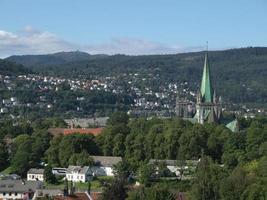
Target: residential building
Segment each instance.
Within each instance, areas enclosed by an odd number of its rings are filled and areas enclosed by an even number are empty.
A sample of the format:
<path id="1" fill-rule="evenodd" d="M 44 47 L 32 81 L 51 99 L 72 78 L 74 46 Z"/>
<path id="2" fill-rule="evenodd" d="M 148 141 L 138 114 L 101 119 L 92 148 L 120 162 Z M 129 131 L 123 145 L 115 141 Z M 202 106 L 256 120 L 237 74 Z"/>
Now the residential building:
<path id="1" fill-rule="evenodd" d="M 26 199 L 33 199 L 33 198 L 35 195 L 37 189 L 41 189 L 43 184 L 39 181 L 32 181 L 14 180 L 1 180 L 0 183 L 0 199 L 3 200 L 7 200 Z"/>
<path id="2" fill-rule="evenodd" d="M 94 176 L 114 176 L 113 170 L 115 165 L 119 162 L 122 161 L 122 158 L 120 157 L 100 156 L 89 156 L 94 160 L 94 164 L 91 168 L 92 172 Z"/>
<path id="3" fill-rule="evenodd" d="M 196 168 L 197 164 L 199 161 L 200 160 L 187 160 L 183 163 L 185 164 L 178 165 L 179 161 L 175 160 L 164 160 L 150 159 L 149 162 L 149 164 L 158 165 L 156 164 L 162 163 L 166 164 L 166 166 L 169 170 L 169 171 L 173 173 L 178 177 L 180 177 L 181 174 L 180 174 L 182 167 L 185 170 L 189 170 L 187 169 L 192 168 L 192 169 Z"/>
<path id="4" fill-rule="evenodd" d="M 66 174 L 66 178 L 68 181 L 79 182 L 86 182 L 91 179 L 92 175 L 92 173 L 89 166 L 69 166 L 67 169 Z"/>
<path id="5" fill-rule="evenodd" d="M 27 180 L 30 181 L 44 181 L 44 169 L 40 169 L 32 168 L 27 172 Z"/>

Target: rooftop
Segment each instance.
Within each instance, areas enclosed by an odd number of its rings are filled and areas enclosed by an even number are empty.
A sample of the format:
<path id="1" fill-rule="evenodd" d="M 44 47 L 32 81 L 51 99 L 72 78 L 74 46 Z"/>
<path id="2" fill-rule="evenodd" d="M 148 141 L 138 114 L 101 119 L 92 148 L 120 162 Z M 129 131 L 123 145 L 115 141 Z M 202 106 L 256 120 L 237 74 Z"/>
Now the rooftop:
<path id="1" fill-rule="evenodd" d="M 150 159 L 149 162 L 149 164 L 161 163 L 163 162 L 167 164 L 165 165 L 175 166 L 177 165 L 179 160 L 164 160 Z M 185 161 L 187 165 L 188 164 L 190 163 L 195 166 L 196 166 L 199 161 L 200 160 L 187 160 Z"/>
<path id="2" fill-rule="evenodd" d="M 62 134 L 65 135 L 73 134 L 77 133 L 82 134 L 88 134 L 96 136 L 102 133 L 103 129 L 103 128 L 73 128 L 69 129 L 65 128 L 50 128 L 49 127 L 48 132 L 55 136 L 56 135 Z"/>
<path id="3" fill-rule="evenodd" d="M 13 180 L 1 180 L 0 183 L 0 192 L 15 192 L 22 193 L 26 192 L 30 190 L 34 192 L 42 187 L 42 182 L 38 181 L 31 181 Z"/>
<path id="4" fill-rule="evenodd" d="M 116 164 L 121 161 L 122 161 L 122 158 L 120 157 L 103 156 L 90 156 L 94 161 L 96 165 L 104 166 L 109 167 L 110 167 Z"/>
<path id="5" fill-rule="evenodd" d="M 27 173 L 28 174 L 44 174 L 44 169 L 31 168 Z"/>
<path id="6" fill-rule="evenodd" d="M 57 196 L 52 199 L 54 200 L 90 200 L 89 196 L 85 193 L 75 193 L 74 195 L 64 196 Z"/>
<path id="7" fill-rule="evenodd" d="M 89 166 L 82 166 L 84 167 L 80 166 L 74 166 L 70 165 L 67 169 L 67 172 L 65 173 L 69 174 L 74 173 L 83 174 L 87 173 L 88 169 L 89 171 Z"/>

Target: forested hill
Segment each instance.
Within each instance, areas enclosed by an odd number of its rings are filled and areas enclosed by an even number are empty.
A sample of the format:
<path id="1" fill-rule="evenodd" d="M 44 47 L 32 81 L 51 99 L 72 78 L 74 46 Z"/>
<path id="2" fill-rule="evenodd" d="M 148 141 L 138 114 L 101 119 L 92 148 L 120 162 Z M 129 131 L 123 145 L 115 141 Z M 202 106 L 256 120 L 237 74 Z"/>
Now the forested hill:
<path id="1" fill-rule="evenodd" d="M 19 63 L 29 67 L 43 66 L 56 65 L 61 65 L 66 64 L 72 62 L 78 62 L 86 60 L 91 60 L 93 59 L 106 57 L 108 55 L 91 55 L 87 53 L 78 51 L 74 51 L 76 52 L 60 52 L 52 54 L 42 55 L 29 55 L 15 56 L 11 56 L 5 59 L 7 60 Z"/>
<path id="2" fill-rule="evenodd" d="M 26 74 L 31 73 L 31 70 L 27 68 L 26 69 L 23 65 L 19 64 L 18 64 L 4 60 L 0 59 L 0 75 L 7 75 L 11 76 L 15 75 Z"/>
<path id="3" fill-rule="evenodd" d="M 192 89 L 197 89 L 200 82 L 204 59 L 205 52 L 196 52 L 192 53 L 186 53 L 170 55 L 127 56 L 125 55 L 116 55 L 112 56 L 100 55 L 81 59 L 70 59 L 62 63 L 51 60 L 51 55 L 37 56 L 19 56 L 6 58 L 29 67 L 33 70 L 39 72 L 52 74 L 63 75 L 68 77 L 73 76 L 113 76 L 118 76 L 123 74 L 136 73 L 142 74 L 142 76 L 151 75 L 150 77 L 157 77 L 156 81 L 152 80 L 150 84 L 154 87 L 158 87 L 167 82 L 178 82 L 187 81 Z M 212 78 L 217 92 L 225 98 L 237 103 L 244 102 L 266 103 L 267 95 L 267 48 L 263 47 L 253 47 L 249 48 L 234 49 L 219 51 L 210 51 L 209 56 L 211 67 Z"/>

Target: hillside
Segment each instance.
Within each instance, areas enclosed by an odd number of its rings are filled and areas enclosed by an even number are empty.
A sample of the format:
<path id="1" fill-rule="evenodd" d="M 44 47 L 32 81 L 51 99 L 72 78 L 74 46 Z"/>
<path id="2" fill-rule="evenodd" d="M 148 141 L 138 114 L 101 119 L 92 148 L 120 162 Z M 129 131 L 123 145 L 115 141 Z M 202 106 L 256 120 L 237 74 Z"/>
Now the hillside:
<path id="1" fill-rule="evenodd" d="M 29 55 L 15 56 L 11 56 L 5 59 L 10 61 L 19 63 L 29 67 L 36 66 L 41 66 L 58 65 L 62 65 L 71 62 L 77 62 L 85 60 L 89 60 L 93 59 L 102 58 L 106 56 L 107 55 L 91 55 L 87 53 L 78 51 L 73 51 L 75 52 L 60 52 L 52 54 L 42 55 Z"/>
<path id="2" fill-rule="evenodd" d="M 31 73 L 31 70 L 27 68 L 26 69 L 23 65 L 19 64 L 18 64 L 4 60 L 0 59 L 0 74 L 3 75 L 9 75 L 9 76 L 22 74 L 26 74 Z"/>
<path id="3" fill-rule="evenodd" d="M 197 52 L 193 53 L 188 53 L 169 55 L 130 56 L 123 55 L 105 56 L 97 56 L 92 59 L 88 53 L 88 58 L 81 56 L 80 60 L 74 55 L 75 59 L 66 59 L 66 57 L 70 58 L 67 52 L 65 56 L 56 56 L 59 54 L 36 56 L 20 56 L 7 58 L 7 60 L 11 60 L 29 67 L 33 70 L 42 73 L 72 77 L 90 77 L 99 76 L 97 77 L 114 76 L 119 77 L 125 74 L 134 73 L 138 73 L 145 77 L 149 75 L 155 79 L 145 83 L 153 87 L 159 87 L 163 84 L 171 82 L 182 82 L 187 81 L 191 89 L 196 90 L 199 86 L 204 59 L 204 52 Z M 247 102 L 260 103 L 267 103 L 267 48 L 261 47 L 254 48 L 249 48 L 235 49 L 220 51 L 210 51 L 209 56 L 211 67 L 211 72 L 214 85 L 218 94 L 222 95 L 227 100 L 239 103 Z M 87 54 L 79 52 L 79 54 Z"/>

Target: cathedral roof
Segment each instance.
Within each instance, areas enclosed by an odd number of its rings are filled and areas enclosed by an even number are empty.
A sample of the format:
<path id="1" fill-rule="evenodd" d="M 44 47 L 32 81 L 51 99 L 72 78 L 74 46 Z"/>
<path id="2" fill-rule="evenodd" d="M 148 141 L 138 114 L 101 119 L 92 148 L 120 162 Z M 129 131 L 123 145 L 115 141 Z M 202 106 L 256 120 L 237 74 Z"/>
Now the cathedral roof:
<path id="1" fill-rule="evenodd" d="M 208 53 L 206 53 L 205 58 L 204 67 L 202 77 L 201 87 L 200 91 L 202 100 L 204 102 L 212 102 L 213 92 L 211 81 L 210 74 L 209 64 L 208 57 Z"/>
<path id="2" fill-rule="evenodd" d="M 238 120 L 236 119 L 232 121 L 225 126 L 228 128 L 233 132 L 238 132 L 239 128 Z"/>

